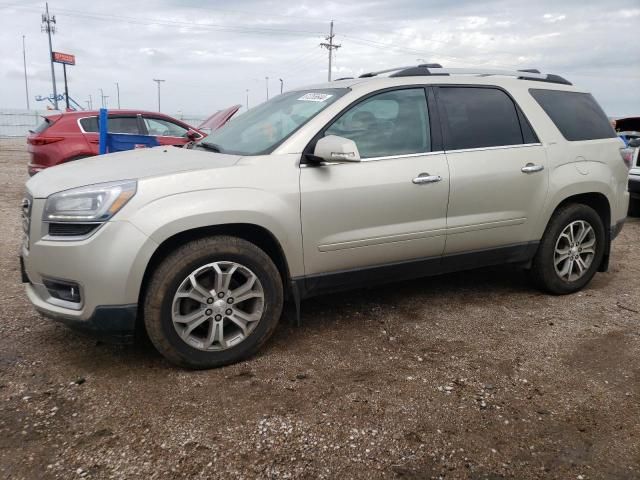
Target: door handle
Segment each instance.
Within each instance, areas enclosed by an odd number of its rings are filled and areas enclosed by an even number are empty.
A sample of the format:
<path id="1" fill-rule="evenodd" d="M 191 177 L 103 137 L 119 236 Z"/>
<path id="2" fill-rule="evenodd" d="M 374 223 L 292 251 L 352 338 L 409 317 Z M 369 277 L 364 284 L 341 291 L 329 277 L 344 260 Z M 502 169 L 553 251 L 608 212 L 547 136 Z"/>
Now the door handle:
<path id="1" fill-rule="evenodd" d="M 524 167 L 520 168 L 523 173 L 533 173 L 541 171 L 545 168 L 544 167 L 543 165 L 536 165 L 532 163 L 527 163 Z"/>
<path id="2" fill-rule="evenodd" d="M 427 173 L 421 173 L 411 181 L 415 184 L 424 184 L 440 182 L 442 179 L 442 177 L 438 175 L 430 175 Z"/>

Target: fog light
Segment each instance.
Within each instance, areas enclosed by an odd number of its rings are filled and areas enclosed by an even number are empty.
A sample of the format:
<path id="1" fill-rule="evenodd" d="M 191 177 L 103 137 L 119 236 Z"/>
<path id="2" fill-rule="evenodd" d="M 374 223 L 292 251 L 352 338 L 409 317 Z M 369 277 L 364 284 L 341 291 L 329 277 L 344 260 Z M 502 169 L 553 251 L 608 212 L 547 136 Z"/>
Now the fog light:
<path id="1" fill-rule="evenodd" d="M 43 279 L 44 286 L 46 287 L 51 297 L 61 300 L 74 303 L 80 303 L 81 301 L 80 289 L 78 283 L 57 280 Z"/>

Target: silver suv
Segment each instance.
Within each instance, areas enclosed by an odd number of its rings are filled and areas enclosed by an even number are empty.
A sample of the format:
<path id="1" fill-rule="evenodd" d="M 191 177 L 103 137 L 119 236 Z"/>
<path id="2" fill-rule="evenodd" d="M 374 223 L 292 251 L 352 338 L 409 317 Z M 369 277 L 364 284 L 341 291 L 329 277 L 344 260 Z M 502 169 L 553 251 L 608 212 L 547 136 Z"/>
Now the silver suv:
<path id="1" fill-rule="evenodd" d="M 502 263 L 518 264 L 529 270 L 534 284 L 552 294 L 567 294 L 583 288 L 597 272 L 607 270 L 611 243 L 621 228 L 628 207 L 627 169 L 620 150 L 623 146 L 593 97 L 560 77 L 532 71 L 482 71 L 425 65 L 384 71 L 285 93 L 255 108 L 188 148 L 162 147 L 111 154 L 107 160 L 95 157 L 48 169 L 29 180 L 23 206 L 25 235 L 21 255 L 27 295 L 38 311 L 48 317 L 104 335 L 131 336 L 137 326 L 144 327 L 155 347 L 174 364 L 194 368 L 210 368 L 235 362 L 256 352 L 275 330 L 286 298 L 299 310 L 301 299 L 326 292 Z"/>

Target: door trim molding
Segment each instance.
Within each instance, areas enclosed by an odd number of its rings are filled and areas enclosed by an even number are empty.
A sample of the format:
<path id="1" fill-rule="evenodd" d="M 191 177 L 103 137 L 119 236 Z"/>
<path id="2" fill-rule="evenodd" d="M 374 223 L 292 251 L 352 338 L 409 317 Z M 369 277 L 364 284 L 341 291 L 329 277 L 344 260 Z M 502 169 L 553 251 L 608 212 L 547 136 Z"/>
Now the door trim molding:
<path id="1" fill-rule="evenodd" d="M 441 256 L 429 257 L 352 269 L 296 277 L 291 280 L 297 288 L 301 298 L 306 298 L 327 293 L 390 283 L 398 281 L 478 268 L 487 266 L 511 263 L 526 264 L 532 260 L 538 248 L 539 241 L 531 241 L 493 248 Z"/>

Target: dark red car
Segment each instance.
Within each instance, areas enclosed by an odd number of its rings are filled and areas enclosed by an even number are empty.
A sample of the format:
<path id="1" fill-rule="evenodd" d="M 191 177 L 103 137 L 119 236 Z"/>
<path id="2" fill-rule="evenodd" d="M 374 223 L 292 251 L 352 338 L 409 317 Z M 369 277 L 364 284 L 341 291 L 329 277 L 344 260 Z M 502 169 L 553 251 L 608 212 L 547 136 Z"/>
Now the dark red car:
<path id="1" fill-rule="evenodd" d="M 98 111 L 77 111 L 75 112 L 56 113 L 44 117 L 43 121 L 27 138 L 30 161 L 28 167 L 29 176 L 46 168 L 66 162 L 97 155 L 99 150 Z M 220 111 L 210 117 L 197 128 L 164 114 L 137 110 L 109 110 L 108 128 L 110 133 L 118 133 L 155 136 L 160 145 L 182 146 L 192 140 L 197 140 L 225 124 L 241 107 L 237 105 L 228 109 Z"/>

